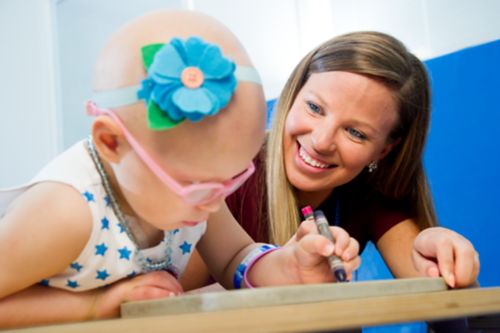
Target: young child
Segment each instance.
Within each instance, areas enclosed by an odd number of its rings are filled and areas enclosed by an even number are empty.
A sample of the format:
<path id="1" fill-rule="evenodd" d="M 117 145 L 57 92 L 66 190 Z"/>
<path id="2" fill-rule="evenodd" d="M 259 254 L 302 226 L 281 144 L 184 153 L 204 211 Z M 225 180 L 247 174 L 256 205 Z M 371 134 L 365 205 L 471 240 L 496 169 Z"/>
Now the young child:
<path id="1" fill-rule="evenodd" d="M 244 51 L 234 36 L 221 24 L 201 14 L 181 11 L 162 11 L 149 14 L 131 22 L 114 34 L 98 58 L 94 86 L 97 95 L 86 106 L 89 114 L 96 116 L 90 136 L 67 150 L 48 165 L 27 186 L 2 194 L 0 233 L 0 322 L 5 326 L 117 316 L 120 302 L 176 295 L 184 292 L 177 279 L 181 276 L 192 251 L 197 248 L 215 278 L 226 288 L 326 282 L 333 279 L 324 257 L 334 252 L 345 260 L 345 267 L 349 275 L 359 265 L 358 244 L 339 228 L 331 228 L 336 240 L 336 246 L 317 233 L 314 225 L 304 223 L 292 240 L 280 249 L 272 245 L 254 243 L 232 217 L 224 203 L 224 198 L 238 188 L 254 171 L 252 160 L 260 148 L 264 138 L 265 108 L 262 90 L 257 75 Z M 57 310 L 49 306 L 37 306 L 36 311 L 26 301 L 21 315 L 19 309 L 22 299 L 40 299 L 49 289 L 37 284 L 86 294 L 76 302 L 61 302 Z"/>

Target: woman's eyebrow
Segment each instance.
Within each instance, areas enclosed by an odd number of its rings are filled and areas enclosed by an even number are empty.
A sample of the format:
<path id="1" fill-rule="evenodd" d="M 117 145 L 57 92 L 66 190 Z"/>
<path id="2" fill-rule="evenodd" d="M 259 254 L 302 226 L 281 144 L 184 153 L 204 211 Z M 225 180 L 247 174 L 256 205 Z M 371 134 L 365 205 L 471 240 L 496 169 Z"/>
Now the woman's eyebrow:
<path id="1" fill-rule="evenodd" d="M 318 99 L 321 104 L 329 106 L 327 105 L 329 105 L 323 97 L 319 94 L 312 90 L 306 90 L 305 93 L 309 95 L 311 95 L 315 98 Z"/>

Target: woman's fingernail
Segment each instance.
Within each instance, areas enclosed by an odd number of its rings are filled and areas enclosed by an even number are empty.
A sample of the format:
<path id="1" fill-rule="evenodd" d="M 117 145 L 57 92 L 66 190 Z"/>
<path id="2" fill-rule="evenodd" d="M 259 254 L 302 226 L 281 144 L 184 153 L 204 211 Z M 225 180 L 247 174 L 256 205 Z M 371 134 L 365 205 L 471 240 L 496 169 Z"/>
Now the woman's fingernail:
<path id="1" fill-rule="evenodd" d="M 452 273 L 451 272 L 448 276 L 449 284 L 452 288 L 454 288 L 456 283 L 454 274 Z"/>

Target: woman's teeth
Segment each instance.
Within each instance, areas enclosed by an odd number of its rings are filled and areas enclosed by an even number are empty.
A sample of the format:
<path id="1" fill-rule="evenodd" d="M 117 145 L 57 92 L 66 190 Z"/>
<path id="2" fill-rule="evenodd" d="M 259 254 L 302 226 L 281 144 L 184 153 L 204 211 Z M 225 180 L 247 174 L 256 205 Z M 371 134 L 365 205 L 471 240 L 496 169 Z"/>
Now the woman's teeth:
<path id="1" fill-rule="evenodd" d="M 305 152 L 305 150 L 301 147 L 299 150 L 299 155 L 304 162 L 309 165 L 314 167 L 326 169 L 327 168 L 329 168 L 329 165 L 325 164 L 322 163 L 314 159 Z"/>

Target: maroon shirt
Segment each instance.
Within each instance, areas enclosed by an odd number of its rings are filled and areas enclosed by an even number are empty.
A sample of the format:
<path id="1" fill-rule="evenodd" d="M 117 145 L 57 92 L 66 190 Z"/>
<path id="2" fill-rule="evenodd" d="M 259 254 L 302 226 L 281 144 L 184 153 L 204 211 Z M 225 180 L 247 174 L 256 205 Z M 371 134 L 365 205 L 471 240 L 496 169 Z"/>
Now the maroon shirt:
<path id="1" fill-rule="evenodd" d="M 322 209 L 331 225 L 335 225 L 337 212 L 336 206 L 339 205 L 338 216 L 338 225 L 343 228 L 360 243 L 360 254 L 368 242 L 372 241 L 375 245 L 382 235 L 395 225 L 409 218 L 409 214 L 405 212 L 404 205 L 402 203 L 386 199 L 381 195 L 362 188 L 364 173 L 352 181 L 336 189 L 320 206 L 314 209 Z M 226 202 L 234 217 L 254 240 L 258 242 L 269 242 L 268 230 L 267 201 L 265 194 L 265 174 L 264 165 L 261 158 L 255 158 L 256 172 L 233 194 L 226 198 Z"/>

